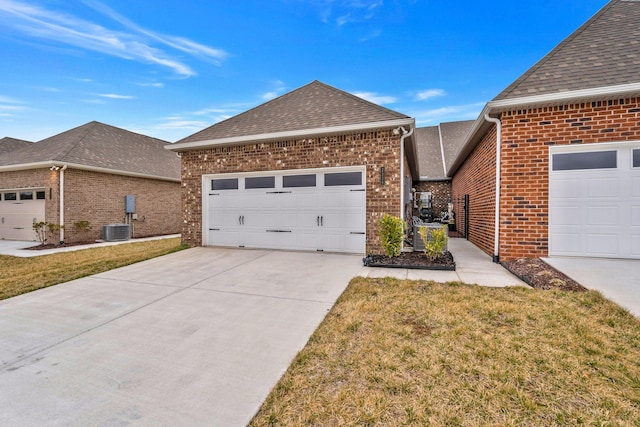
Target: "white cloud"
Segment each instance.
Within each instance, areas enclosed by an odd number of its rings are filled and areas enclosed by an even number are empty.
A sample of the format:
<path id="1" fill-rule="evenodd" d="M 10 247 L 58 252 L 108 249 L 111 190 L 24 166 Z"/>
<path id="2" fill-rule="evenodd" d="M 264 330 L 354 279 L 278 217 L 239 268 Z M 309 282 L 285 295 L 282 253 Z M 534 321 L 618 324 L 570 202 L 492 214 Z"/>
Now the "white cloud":
<path id="1" fill-rule="evenodd" d="M 417 126 L 431 125 L 449 121 L 470 120 L 476 119 L 481 111 L 485 104 L 484 102 L 477 103 L 444 107 L 433 109 L 412 111 L 414 112 L 407 111 L 408 114 L 416 119 Z"/>
<path id="2" fill-rule="evenodd" d="M 16 99 L 0 95 L 0 103 L 13 104 L 21 104 L 21 101 L 16 100 Z"/>
<path id="3" fill-rule="evenodd" d="M 416 100 L 421 101 L 429 100 L 429 99 L 446 95 L 446 92 L 442 89 L 428 89 L 426 90 L 418 91 L 416 95 Z"/>
<path id="4" fill-rule="evenodd" d="M 111 93 L 107 93 L 105 94 L 96 94 L 96 96 L 112 99 L 133 99 L 135 98 L 134 96 L 115 94 Z"/>
<path id="5" fill-rule="evenodd" d="M 261 95 L 261 99 L 267 101 L 276 98 L 281 95 L 286 88 L 285 83 L 279 80 L 275 80 L 269 83 L 273 89 L 266 92 Z"/>
<path id="6" fill-rule="evenodd" d="M 83 1 L 86 5 L 116 21 L 124 30 L 111 29 L 67 13 L 50 10 L 15 0 L 0 0 L 0 19 L 1 25 L 9 27 L 16 33 L 43 40 L 48 43 L 52 41 L 129 60 L 159 65 L 170 69 L 177 74 L 187 77 L 193 76 L 197 73 L 180 59 L 160 47 L 168 47 L 201 59 L 220 64 L 228 55 L 225 51 L 200 44 L 182 37 L 163 35 L 140 27 L 101 3 L 94 1 Z"/>
<path id="7" fill-rule="evenodd" d="M 364 99 L 370 102 L 380 105 L 391 104 L 395 103 L 399 100 L 392 96 L 379 95 L 379 94 L 372 92 L 353 92 L 352 94 L 356 96 Z"/>
<path id="8" fill-rule="evenodd" d="M 162 88 L 165 86 L 164 83 L 156 82 L 152 83 L 138 83 L 139 86 L 148 87 L 158 88 Z"/>

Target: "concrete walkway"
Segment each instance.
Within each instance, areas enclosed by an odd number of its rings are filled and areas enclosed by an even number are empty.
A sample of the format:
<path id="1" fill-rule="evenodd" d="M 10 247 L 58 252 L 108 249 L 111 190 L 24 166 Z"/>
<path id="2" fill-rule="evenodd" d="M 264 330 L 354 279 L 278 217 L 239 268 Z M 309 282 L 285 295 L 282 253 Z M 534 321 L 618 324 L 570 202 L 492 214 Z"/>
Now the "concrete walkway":
<path id="1" fill-rule="evenodd" d="M 458 238 L 449 239 L 448 248 L 453 256 L 456 263 L 456 271 L 442 271 L 363 267 L 359 275 L 365 277 L 392 277 L 400 279 L 421 280 L 432 280 L 438 282 L 460 282 L 492 287 L 519 286 L 529 286 L 500 265 L 492 262 L 492 258 L 467 240 Z"/>
<path id="2" fill-rule="evenodd" d="M 102 242 L 98 242 L 90 244 L 64 247 L 51 249 L 37 250 L 28 250 L 27 248 L 39 245 L 39 242 L 29 241 L 20 241 L 0 240 L 0 255 L 5 255 L 19 257 L 33 257 L 47 255 L 55 253 L 59 253 L 75 251 L 98 247 L 118 245 L 132 243 L 171 238 L 180 238 L 180 234 L 168 235 L 144 238 L 137 238 L 125 241 Z"/>
<path id="3" fill-rule="evenodd" d="M 635 316 L 640 317 L 640 260 L 605 259 L 597 258 L 574 258 L 555 257 L 543 259 L 544 261 L 590 290 L 600 291 L 604 296 L 630 311 Z"/>

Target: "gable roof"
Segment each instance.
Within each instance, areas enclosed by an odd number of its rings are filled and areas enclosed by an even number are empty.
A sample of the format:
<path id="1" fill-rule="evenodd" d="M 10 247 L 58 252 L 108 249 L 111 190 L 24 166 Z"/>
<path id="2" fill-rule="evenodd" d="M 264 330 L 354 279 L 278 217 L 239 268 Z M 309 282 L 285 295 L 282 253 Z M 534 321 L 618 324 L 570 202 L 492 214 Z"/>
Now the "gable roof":
<path id="1" fill-rule="evenodd" d="M 201 141 L 222 142 L 243 142 L 255 140 L 264 140 L 265 136 L 310 135 L 321 134 L 323 130 L 332 130 L 342 128 L 366 129 L 369 124 L 402 120 L 404 125 L 414 121 L 410 117 L 370 102 L 316 80 L 295 90 L 221 122 L 215 124 L 175 143 L 171 149 L 179 150 L 183 144 L 201 146 L 201 144 L 188 144 Z"/>
<path id="2" fill-rule="evenodd" d="M 32 144 L 31 142 L 17 139 L 9 137 L 5 137 L 0 139 L 0 155 L 5 155 L 12 151 Z"/>
<path id="3" fill-rule="evenodd" d="M 450 177 L 454 174 L 493 124 L 487 121 L 484 117 L 499 117 L 502 112 L 527 108 L 546 107 L 585 102 L 604 101 L 625 98 L 640 97 L 640 32 L 638 22 L 640 22 L 640 0 L 611 0 L 608 4 L 496 97 L 486 105 L 473 125 L 462 147 L 447 172 Z"/>
<path id="4" fill-rule="evenodd" d="M 437 126 L 418 128 L 415 129 L 416 139 L 416 147 L 420 180 L 426 181 L 435 180 L 444 180 L 449 178 L 445 172 L 451 164 L 464 143 L 465 139 L 473 125 L 475 121 L 471 120 L 469 121 L 461 121 L 441 123 Z"/>
<path id="5" fill-rule="evenodd" d="M 594 16 L 558 45 L 549 53 L 497 96 L 495 100 L 517 98 L 526 96 L 547 94 L 591 88 L 621 85 L 640 81 L 640 0 L 612 0 Z"/>
<path id="6" fill-rule="evenodd" d="M 128 175 L 150 177 L 180 181 L 180 160 L 175 154 L 164 149 L 168 142 L 153 138 L 94 121 L 13 151 L 0 159 L 0 169 L 30 168 L 39 164 L 67 164 L 75 168 L 117 173 Z"/>

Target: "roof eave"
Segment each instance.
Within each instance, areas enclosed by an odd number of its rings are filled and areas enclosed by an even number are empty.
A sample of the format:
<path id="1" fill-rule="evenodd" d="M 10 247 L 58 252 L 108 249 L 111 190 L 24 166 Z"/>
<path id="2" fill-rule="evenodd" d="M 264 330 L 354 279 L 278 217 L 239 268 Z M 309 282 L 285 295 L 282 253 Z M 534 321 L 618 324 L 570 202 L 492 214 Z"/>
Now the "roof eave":
<path id="1" fill-rule="evenodd" d="M 211 140 L 197 141 L 168 145 L 163 148 L 177 152 L 222 146 L 226 146 L 243 145 L 251 143 L 257 143 L 311 136 L 324 136 L 328 135 L 371 130 L 401 126 L 410 126 L 415 127 L 415 120 L 412 118 L 399 119 L 339 126 L 297 130 L 245 136 L 231 137 Z"/>
<path id="2" fill-rule="evenodd" d="M 452 177 L 462 165 L 468 156 L 480 141 L 482 137 L 493 125 L 485 120 L 484 115 L 497 116 L 501 113 L 518 109 L 548 107 L 588 101 L 594 101 L 633 97 L 640 97 L 640 83 L 627 84 L 611 86 L 530 96 L 517 98 L 503 99 L 491 101 L 485 105 L 466 137 L 465 142 L 446 174 Z"/>
<path id="3" fill-rule="evenodd" d="M 104 173 L 141 178 L 152 179 L 173 182 L 180 182 L 181 178 L 174 178 L 163 176 L 111 169 L 59 161 L 50 160 L 48 161 L 1 166 L 0 167 L 0 172 L 6 172 L 30 170 L 34 169 L 49 168 L 53 166 L 66 166 L 69 168 L 94 172 Z"/>

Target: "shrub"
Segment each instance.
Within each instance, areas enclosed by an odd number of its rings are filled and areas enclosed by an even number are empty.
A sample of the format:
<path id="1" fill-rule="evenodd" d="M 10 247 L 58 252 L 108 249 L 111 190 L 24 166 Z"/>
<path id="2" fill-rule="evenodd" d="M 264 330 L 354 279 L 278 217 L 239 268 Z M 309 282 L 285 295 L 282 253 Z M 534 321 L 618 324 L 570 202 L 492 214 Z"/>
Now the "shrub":
<path id="1" fill-rule="evenodd" d="M 447 232 L 448 230 L 447 225 L 442 225 L 442 227 L 438 229 L 430 229 L 427 227 L 418 227 L 418 233 L 424 245 L 424 254 L 431 260 L 436 259 L 439 255 L 443 254 L 447 246 Z"/>
<path id="2" fill-rule="evenodd" d="M 404 229 L 405 225 L 403 219 L 386 214 L 380 220 L 379 224 L 380 244 L 388 257 L 394 257 L 399 256 L 402 250 L 402 246 L 404 239 Z"/>
<path id="3" fill-rule="evenodd" d="M 47 228 L 48 223 L 44 222 L 34 222 L 32 226 L 33 229 L 36 235 L 37 240 L 43 245 L 46 243 L 47 239 L 47 234 L 48 226 Z"/>

